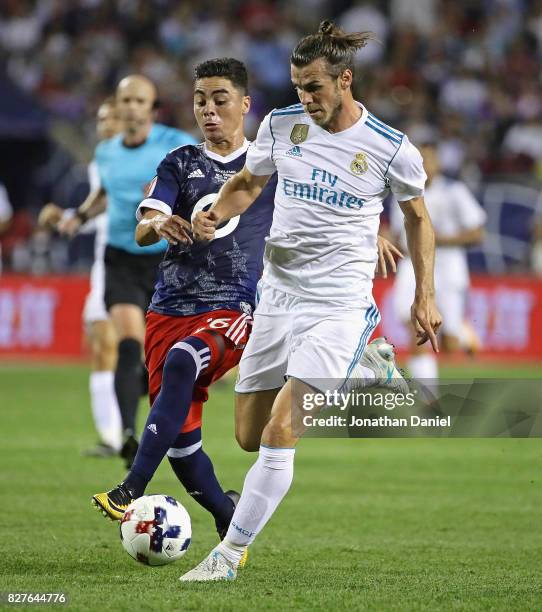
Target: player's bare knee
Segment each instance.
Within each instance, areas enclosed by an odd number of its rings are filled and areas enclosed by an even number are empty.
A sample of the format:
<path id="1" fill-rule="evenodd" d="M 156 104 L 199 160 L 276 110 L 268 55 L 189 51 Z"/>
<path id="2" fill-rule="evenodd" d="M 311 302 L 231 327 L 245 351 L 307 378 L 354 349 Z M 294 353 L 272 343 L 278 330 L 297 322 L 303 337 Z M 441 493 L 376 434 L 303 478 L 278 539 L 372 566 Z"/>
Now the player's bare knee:
<path id="1" fill-rule="evenodd" d="M 291 423 L 291 419 L 285 415 L 281 414 L 277 415 L 273 415 L 265 428 L 261 439 L 261 443 L 268 446 L 277 447 L 289 446 L 293 439 Z"/>
<path id="2" fill-rule="evenodd" d="M 104 337 L 102 341 L 98 343 L 97 350 L 97 358 L 102 365 L 104 370 L 110 370 L 114 369 L 117 354 L 116 347 L 116 342 L 112 339 L 108 337 Z"/>
<path id="3" fill-rule="evenodd" d="M 255 452 L 259 450 L 261 440 L 263 431 L 269 420 L 274 400 L 278 392 L 278 390 L 271 390 L 248 393 L 236 393 L 235 400 L 235 433 L 237 442 L 242 449 L 248 452 Z"/>
<path id="4" fill-rule="evenodd" d="M 260 439 L 253 435 L 252 432 L 248 431 L 244 428 L 237 425 L 235 431 L 235 436 L 240 448 L 247 452 L 254 452 L 258 451 L 260 444 Z"/>

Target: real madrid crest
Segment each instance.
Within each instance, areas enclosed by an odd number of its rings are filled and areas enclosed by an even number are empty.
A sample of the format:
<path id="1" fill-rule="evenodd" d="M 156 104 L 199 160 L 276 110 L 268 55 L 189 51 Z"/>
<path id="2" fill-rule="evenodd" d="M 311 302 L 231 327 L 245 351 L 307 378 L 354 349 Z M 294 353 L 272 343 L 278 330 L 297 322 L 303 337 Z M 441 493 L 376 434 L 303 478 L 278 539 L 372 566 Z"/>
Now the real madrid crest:
<path id="1" fill-rule="evenodd" d="M 355 155 L 354 159 L 351 163 L 350 168 L 353 173 L 357 175 L 360 175 L 364 173 L 368 170 L 368 163 L 366 158 L 366 154 L 364 152 L 360 152 Z"/>
<path id="2" fill-rule="evenodd" d="M 297 145 L 305 141 L 308 135 L 309 125 L 303 124 L 295 124 L 291 132 L 290 136 L 291 142 Z"/>

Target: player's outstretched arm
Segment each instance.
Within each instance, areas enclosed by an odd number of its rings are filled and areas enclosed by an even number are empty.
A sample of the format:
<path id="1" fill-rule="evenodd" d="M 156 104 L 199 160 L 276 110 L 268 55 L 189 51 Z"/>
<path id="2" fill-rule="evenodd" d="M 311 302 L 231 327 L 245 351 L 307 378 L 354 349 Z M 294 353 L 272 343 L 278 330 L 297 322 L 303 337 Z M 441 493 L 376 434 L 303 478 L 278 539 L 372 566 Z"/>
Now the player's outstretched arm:
<path id="1" fill-rule="evenodd" d="M 141 246 L 147 246 L 155 243 L 164 238 L 171 244 L 175 245 L 179 243 L 188 244 L 192 244 L 192 239 L 190 235 L 191 228 L 191 224 L 177 215 L 167 215 L 157 210 L 147 209 L 136 227 L 135 234 L 135 240 Z"/>
<path id="2" fill-rule="evenodd" d="M 436 334 L 442 322 L 441 316 L 435 304 L 434 275 L 434 265 L 435 239 L 433 227 L 422 196 L 410 200 L 398 202 L 404 214 L 408 248 L 412 259 L 416 281 L 416 289 L 414 302 L 411 311 L 412 322 L 416 330 L 419 346 L 429 340 L 435 352 L 438 352 L 438 342 Z"/>
<path id="3" fill-rule="evenodd" d="M 193 236 L 198 240 L 212 240 L 216 229 L 219 225 L 247 210 L 260 194 L 268 181 L 271 175 L 253 175 L 246 167 L 226 181 L 220 190 L 216 201 L 208 211 L 196 213 L 192 223 Z"/>
<path id="4" fill-rule="evenodd" d="M 82 225 L 87 221 L 97 216 L 106 210 L 107 204 L 106 193 L 102 186 L 90 192 L 82 204 L 75 210 L 75 214 L 70 216 L 64 216 L 59 222 L 57 227 L 59 232 L 70 237 L 74 236 Z"/>

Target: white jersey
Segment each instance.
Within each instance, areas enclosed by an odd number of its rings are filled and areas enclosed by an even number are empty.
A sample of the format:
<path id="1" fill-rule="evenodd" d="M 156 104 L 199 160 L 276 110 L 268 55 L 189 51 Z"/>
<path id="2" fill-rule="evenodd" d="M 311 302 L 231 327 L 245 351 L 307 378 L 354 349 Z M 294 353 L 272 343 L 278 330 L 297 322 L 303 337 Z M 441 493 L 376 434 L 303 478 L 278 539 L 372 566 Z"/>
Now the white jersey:
<path id="1" fill-rule="evenodd" d="M 107 233 L 107 214 L 104 212 L 94 218 L 89 224 L 89 230 L 90 228 L 90 223 L 95 231 L 94 256 L 95 260 L 102 260 L 104 256 Z M 88 177 L 90 189 L 91 192 L 99 188 L 100 186 L 100 180 L 97 165 L 95 160 L 92 160 L 88 167 Z"/>
<path id="2" fill-rule="evenodd" d="M 437 175 L 426 188 L 424 199 L 436 234 L 445 237 L 453 237 L 462 231 L 474 229 L 483 226 L 486 220 L 486 214 L 465 184 L 459 181 L 449 179 L 441 175 Z M 435 253 L 435 284 L 444 289 L 448 287 L 465 288 L 469 285 L 468 265 L 465 248 L 460 246 L 437 247 Z M 396 201 L 392 206 L 390 218 L 392 231 L 400 237 L 400 247 L 406 250 L 406 233 L 404 228 L 403 215 Z"/>
<path id="3" fill-rule="evenodd" d="M 274 216 L 265 251 L 264 280 L 270 285 L 291 294 L 312 299 L 357 303 L 361 293 L 370 293 L 377 257 L 377 235 L 382 203 L 390 190 L 402 201 L 422 195 L 426 177 L 420 154 L 405 135 L 383 123 L 362 107 L 362 117 L 349 128 L 337 133 L 330 133 L 316 125 L 299 104 L 283 109 L 275 110 L 264 118 L 256 139 L 247 150 L 246 167 L 253 175 L 269 175 L 278 172 Z"/>

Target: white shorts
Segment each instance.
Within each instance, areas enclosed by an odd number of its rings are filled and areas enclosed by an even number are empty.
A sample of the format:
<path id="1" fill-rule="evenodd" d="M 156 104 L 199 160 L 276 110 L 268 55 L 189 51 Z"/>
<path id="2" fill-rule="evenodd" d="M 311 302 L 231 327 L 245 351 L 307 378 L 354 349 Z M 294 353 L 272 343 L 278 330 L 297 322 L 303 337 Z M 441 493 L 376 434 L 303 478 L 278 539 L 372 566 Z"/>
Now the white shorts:
<path id="1" fill-rule="evenodd" d="M 449 336 L 461 337 L 465 313 L 465 306 L 467 289 L 462 287 L 447 286 L 435 273 L 435 281 L 436 303 L 443 320 L 441 332 Z M 415 293 L 415 279 L 413 267 L 410 259 L 399 262 L 393 290 L 395 310 L 398 318 L 404 322 L 410 322 L 410 308 L 413 302 Z"/>
<path id="2" fill-rule="evenodd" d="M 95 259 L 91 269 L 90 280 L 90 291 L 86 298 L 83 313 L 83 320 L 86 325 L 97 321 L 107 320 L 109 317 L 106 309 L 104 300 L 105 278 L 105 268 L 103 258 Z"/>
<path id="3" fill-rule="evenodd" d="M 286 293 L 263 283 L 260 300 L 254 314 L 253 329 L 239 365 L 239 375 L 235 391 L 243 393 L 281 388 L 288 377 L 294 377 L 323 390 L 330 388 L 330 380 L 338 387 L 351 376 L 353 368 L 360 358 L 380 318 L 379 312 L 372 298 L 360 298 L 359 303 L 350 309 L 338 305 L 313 301 Z"/>

